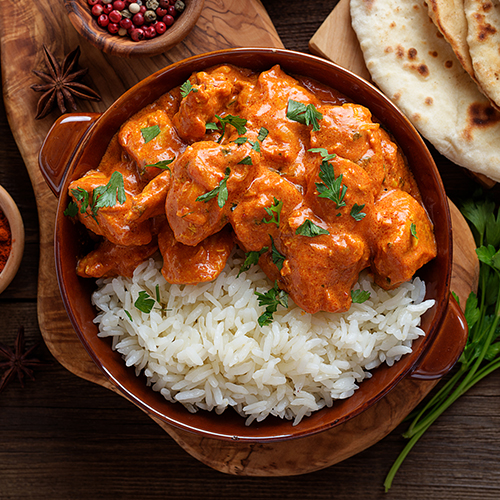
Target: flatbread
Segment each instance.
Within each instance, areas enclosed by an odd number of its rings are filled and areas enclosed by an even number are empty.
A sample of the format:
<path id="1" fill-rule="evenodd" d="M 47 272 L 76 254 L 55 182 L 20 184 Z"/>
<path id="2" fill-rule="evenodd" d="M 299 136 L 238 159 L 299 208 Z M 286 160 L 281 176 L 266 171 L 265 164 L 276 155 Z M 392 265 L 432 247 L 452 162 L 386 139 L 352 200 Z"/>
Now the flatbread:
<path id="1" fill-rule="evenodd" d="M 451 46 L 459 61 L 467 72 L 473 77 L 474 71 L 467 41 L 468 28 L 467 21 L 464 10 L 464 0 L 426 0 L 429 15 L 437 27 Z"/>
<path id="2" fill-rule="evenodd" d="M 489 0 L 464 0 L 464 10 L 468 28 L 467 42 L 472 61 L 475 77 L 484 93 L 500 108 L 500 5 Z"/>
<path id="3" fill-rule="evenodd" d="M 401 109 L 423 136 L 431 142 L 439 152 L 454 162 L 474 172 L 481 173 L 500 183 L 500 113 L 494 109 L 459 62 L 451 47 L 429 17 L 424 0 L 350 0 L 352 24 L 360 43 L 366 65 L 374 81 L 385 94 Z"/>

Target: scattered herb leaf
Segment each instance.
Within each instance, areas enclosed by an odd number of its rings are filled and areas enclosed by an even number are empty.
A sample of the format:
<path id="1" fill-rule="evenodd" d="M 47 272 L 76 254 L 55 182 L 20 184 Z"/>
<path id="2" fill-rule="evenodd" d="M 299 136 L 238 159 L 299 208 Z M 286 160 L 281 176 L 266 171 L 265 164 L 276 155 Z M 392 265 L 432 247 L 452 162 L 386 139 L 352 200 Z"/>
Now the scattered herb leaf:
<path id="1" fill-rule="evenodd" d="M 272 249 L 271 254 L 271 258 L 273 262 L 280 271 L 282 269 L 284 261 L 286 257 L 277 250 L 275 246 L 273 238 L 271 236 L 271 247 Z"/>
<path id="2" fill-rule="evenodd" d="M 238 162 L 238 164 L 247 165 L 253 165 L 253 164 L 251 156 L 247 155 L 249 156 L 245 156 L 242 160 Z"/>
<path id="3" fill-rule="evenodd" d="M 265 207 L 266 212 L 271 218 L 270 220 L 262 219 L 262 223 L 263 222 L 267 224 L 274 223 L 279 227 L 280 221 L 280 215 L 283 205 L 283 201 L 278 200 L 274 196 L 274 201 L 271 207 Z"/>
<path id="4" fill-rule="evenodd" d="M 361 221 L 366 215 L 366 213 L 361 212 L 365 206 L 365 204 L 361 205 L 357 205 L 355 202 L 351 209 L 350 215 L 357 221 Z"/>
<path id="5" fill-rule="evenodd" d="M 228 198 L 227 181 L 229 177 L 230 173 L 230 169 L 228 166 L 226 169 L 224 178 L 220 182 L 218 186 L 210 191 L 196 198 L 196 201 L 207 202 L 213 198 L 217 197 L 217 202 L 219 207 L 222 208 L 225 204 Z"/>
<path id="6" fill-rule="evenodd" d="M 305 104 L 292 100 L 294 99 L 289 99 L 288 103 L 286 116 L 291 120 L 307 125 L 313 125 L 313 131 L 319 131 L 320 127 L 318 121 L 322 119 L 323 115 L 317 110 L 313 104 L 303 105 Z"/>
<path id="7" fill-rule="evenodd" d="M 337 209 L 346 205 L 344 199 L 347 189 L 346 185 L 342 185 L 343 176 L 341 173 L 336 179 L 335 176 L 333 165 L 326 160 L 323 160 L 321 164 L 319 175 L 320 179 L 324 182 L 320 183 L 315 183 L 318 193 L 318 197 L 329 199 L 335 203 Z"/>
<path id="8" fill-rule="evenodd" d="M 303 224 L 300 225 L 296 230 L 296 234 L 309 237 L 313 237 L 326 234 L 330 234 L 328 230 L 324 229 L 319 226 L 315 224 L 310 220 L 306 219 Z"/>
<path id="9" fill-rule="evenodd" d="M 312 148 L 307 151 L 314 153 L 318 153 L 322 156 L 323 160 L 329 161 L 337 156 L 336 154 L 330 154 L 326 148 Z"/>
<path id="10" fill-rule="evenodd" d="M 154 307 L 155 301 L 147 292 L 142 290 L 139 293 L 138 297 L 134 303 L 134 306 L 142 312 L 149 314 Z"/>
<path id="11" fill-rule="evenodd" d="M 273 313 L 277 311 L 278 306 L 280 305 L 286 308 L 288 307 L 288 294 L 283 290 L 279 289 L 277 281 L 275 281 L 274 287 L 266 293 L 255 292 L 258 298 L 259 306 L 265 306 L 266 308 L 265 312 L 258 318 L 258 322 L 261 327 L 270 324 L 273 319 Z"/>
<path id="12" fill-rule="evenodd" d="M 133 321 L 133 319 L 129 311 L 124 309 L 124 311 L 127 316 L 132 323 Z"/>
<path id="13" fill-rule="evenodd" d="M 180 88 L 181 96 L 184 98 L 191 92 L 195 93 L 198 92 L 198 89 L 194 88 L 191 83 L 190 80 L 188 80 L 182 84 Z"/>
<path id="14" fill-rule="evenodd" d="M 74 201 L 70 201 L 67 207 L 63 213 L 65 216 L 74 217 L 78 214 L 78 206 L 76 202 Z"/>
<path id="15" fill-rule="evenodd" d="M 266 128 L 262 127 L 261 127 L 259 131 L 259 133 L 257 139 L 258 140 L 261 142 L 268 136 L 269 132 Z"/>
<path id="16" fill-rule="evenodd" d="M 411 235 L 415 238 L 418 239 L 417 233 L 416 230 L 416 225 L 413 223 L 411 223 L 410 228 Z"/>
<path id="17" fill-rule="evenodd" d="M 146 164 L 145 167 L 154 167 L 171 171 L 171 170 L 169 166 L 175 159 L 175 158 L 171 159 L 163 160 L 157 162 L 153 164 Z"/>
<path id="18" fill-rule="evenodd" d="M 143 128 L 141 130 L 142 136 L 146 144 L 152 140 L 157 136 L 159 135 L 161 131 L 158 125 L 154 125 L 154 126 Z"/>
<path id="19" fill-rule="evenodd" d="M 363 303 L 369 299 L 371 295 L 370 292 L 358 289 L 354 290 L 351 290 L 351 293 L 352 303 Z"/>
<path id="20" fill-rule="evenodd" d="M 251 251 L 245 254 L 245 259 L 239 271 L 238 276 L 243 272 L 249 270 L 252 265 L 256 265 L 261 255 L 268 251 L 268 246 L 264 247 L 259 251 Z"/>

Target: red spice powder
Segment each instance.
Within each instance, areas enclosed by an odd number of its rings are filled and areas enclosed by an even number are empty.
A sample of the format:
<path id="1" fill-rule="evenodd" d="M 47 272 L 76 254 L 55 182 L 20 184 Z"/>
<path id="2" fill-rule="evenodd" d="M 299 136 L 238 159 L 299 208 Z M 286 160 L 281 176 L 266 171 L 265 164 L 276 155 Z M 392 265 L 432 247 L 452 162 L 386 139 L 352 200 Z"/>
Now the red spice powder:
<path id="1" fill-rule="evenodd" d="M 11 251 L 12 243 L 11 232 L 9 223 L 2 210 L 0 208 L 0 272 L 2 272 L 5 266 Z"/>

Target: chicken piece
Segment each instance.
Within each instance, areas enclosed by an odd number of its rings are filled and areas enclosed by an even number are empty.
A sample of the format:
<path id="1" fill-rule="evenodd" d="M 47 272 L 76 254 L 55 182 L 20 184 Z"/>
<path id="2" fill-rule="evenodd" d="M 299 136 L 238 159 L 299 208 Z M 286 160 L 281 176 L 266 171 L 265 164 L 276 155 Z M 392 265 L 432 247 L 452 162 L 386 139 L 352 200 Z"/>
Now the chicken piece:
<path id="1" fill-rule="evenodd" d="M 132 205 L 127 215 L 126 220 L 129 224 L 137 224 L 156 216 L 165 214 L 165 204 L 167 195 L 171 185 L 171 170 L 165 170 L 149 182 L 145 187 L 142 192 L 132 198 Z"/>
<path id="2" fill-rule="evenodd" d="M 229 219 L 239 244 L 245 251 L 259 251 L 265 246 L 271 246 L 270 236 L 276 240 L 279 236 L 279 228 L 277 223 L 271 222 L 273 218 L 265 209 L 271 210 L 276 221 L 286 220 L 291 211 L 303 201 L 303 196 L 295 186 L 277 173 L 262 167 L 241 200 L 230 214 Z"/>
<path id="3" fill-rule="evenodd" d="M 283 232 L 277 246 L 278 251 L 285 257 L 280 273 L 279 283 L 281 288 L 287 291 L 295 303 L 307 312 L 314 313 L 319 311 L 336 312 L 343 312 L 349 309 L 351 302 L 350 290 L 356 281 L 361 270 L 368 266 L 369 258 L 369 249 L 365 241 L 357 235 L 338 231 L 336 226 L 327 224 L 317 218 L 311 210 L 303 206 L 291 214 L 287 221 L 288 225 Z M 308 220 L 329 233 L 311 236 L 296 234 L 297 229 Z"/>
<path id="4" fill-rule="evenodd" d="M 181 102 L 178 113 L 174 117 L 173 122 L 181 138 L 190 143 L 198 141 L 204 138 L 206 133 L 206 123 L 214 121 L 215 115 L 228 114 L 235 115 L 238 110 L 233 106 L 237 101 L 238 94 L 247 87 L 253 85 L 250 71 L 223 65 L 209 72 L 198 72 L 190 78 L 192 89 Z"/>
<path id="5" fill-rule="evenodd" d="M 77 274 L 83 277 L 94 278 L 120 276 L 132 277 L 133 273 L 137 266 L 150 257 L 157 251 L 158 245 L 156 239 L 149 244 L 140 246 L 121 246 L 115 245 L 107 240 L 102 240 L 98 248 L 91 252 L 80 260 L 77 265 Z"/>
<path id="6" fill-rule="evenodd" d="M 141 177 L 147 182 L 163 171 L 159 168 L 150 166 L 159 162 L 173 159 L 184 151 L 186 145 L 179 137 L 166 111 L 158 108 L 153 111 L 140 113 L 124 124 L 118 134 L 119 142 L 125 152 L 136 164 Z M 151 136 L 147 136 L 149 129 Z"/>
<path id="7" fill-rule="evenodd" d="M 89 229 L 95 233 L 109 239 L 113 244 L 123 246 L 137 246 L 149 244 L 152 239 L 151 226 L 149 220 L 138 223 L 128 223 L 128 215 L 132 207 L 132 200 L 137 191 L 137 186 L 132 175 L 128 177 L 127 173 L 122 174 L 125 194 L 125 203 L 120 203 L 116 196 L 116 191 L 111 194 L 114 202 L 113 206 L 103 206 L 93 212 L 91 207 L 94 202 L 94 189 L 106 186 L 112 177 L 98 171 L 90 171 L 83 177 L 71 183 L 69 187 L 69 194 L 77 204 L 79 220 Z M 81 214 L 82 199 L 77 196 L 85 192 L 88 199 L 88 208 Z"/>
<path id="8" fill-rule="evenodd" d="M 260 159 L 259 154 L 252 150 L 248 144 L 223 146 L 213 142 L 198 142 L 188 148 L 182 156 L 175 163 L 172 170 L 172 185 L 168 193 L 166 203 L 166 212 L 168 220 L 177 240 L 186 245 L 196 245 L 209 236 L 220 231 L 227 224 L 232 205 L 236 205 L 255 175 Z"/>
<path id="9" fill-rule="evenodd" d="M 305 105 L 312 104 L 318 105 L 319 101 L 315 99 L 313 94 L 303 87 L 293 78 L 285 74 L 278 65 L 272 68 L 260 74 L 254 94 L 241 115 L 247 119 L 247 128 L 258 132 L 262 126 L 267 129 L 269 133 L 259 146 L 262 153 L 263 163 L 277 170 L 292 182 L 302 186 L 306 185 L 307 166 L 306 162 L 309 145 L 309 136 L 311 127 L 286 118 L 290 98 Z"/>
<path id="10" fill-rule="evenodd" d="M 407 193 L 399 190 L 393 190 L 385 193 L 381 198 L 377 200 L 369 216 L 370 235 L 369 239 L 372 255 L 372 262 L 371 267 L 374 273 L 375 282 L 385 289 L 395 288 L 402 283 L 408 281 L 419 268 L 436 256 L 437 252 L 432 223 L 429 219 L 425 210 L 416 200 Z"/>
<path id="11" fill-rule="evenodd" d="M 224 268 L 234 245 L 231 233 L 227 228 L 206 238 L 196 246 L 186 246 L 176 240 L 172 231 L 166 223 L 158 235 L 159 248 L 164 262 L 161 272 L 169 284 L 193 284 L 210 281 L 216 278 Z"/>
<path id="12" fill-rule="evenodd" d="M 313 173 L 310 177 L 305 198 L 306 202 L 319 217 L 329 223 L 344 227 L 344 232 L 359 232 L 362 226 L 364 226 L 363 219 L 373 205 L 375 197 L 372 180 L 363 168 L 354 163 L 338 156 L 328 160 L 318 159 Z"/>

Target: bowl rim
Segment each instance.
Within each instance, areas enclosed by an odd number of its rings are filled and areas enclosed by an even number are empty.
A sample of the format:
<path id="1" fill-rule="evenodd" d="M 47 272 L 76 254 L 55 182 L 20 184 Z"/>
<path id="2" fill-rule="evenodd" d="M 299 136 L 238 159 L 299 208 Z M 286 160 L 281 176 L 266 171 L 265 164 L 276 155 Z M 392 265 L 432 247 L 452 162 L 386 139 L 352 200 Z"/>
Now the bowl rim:
<path id="1" fill-rule="evenodd" d="M 161 35 L 151 39 L 135 42 L 126 37 L 110 34 L 98 26 L 94 26 L 95 21 L 85 0 L 64 0 L 64 4 L 71 23 L 78 33 L 95 47 L 110 55 L 130 58 L 135 57 L 154 56 L 165 52 L 181 42 L 192 30 L 198 21 L 203 9 L 205 0 L 185 0 L 186 6 L 185 10 L 167 31 Z"/>
<path id="2" fill-rule="evenodd" d="M 9 223 L 11 234 L 11 250 L 4 268 L 0 274 L 0 293 L 4 291 L 14 278 L 20 266 L 24 251 L 25 233 L 23 220 L 19 210 L 15 202 L 9 193 L 0 185 L 0 207 Z"/>
<path id="3" fill-rule="evenodd" d="M 445 257 L 447 265 L 443 278 L 444 299 L 447 303 L 449 295 L 451 276 L 452 248 L 451 218 L 443 184 L 433 158 L 422 138 L 408 119 L 384 94 L 370 83 L 348 70 L 332 62 L 310 54 L 283 49 L 252 47 L 220 50 L 197 55 L 172 64 L 156 72 L 139 82 L 119 97 L 97 120 L 92 129 L 100 122 L 103 117 L 111 115 L 124 106 L 131 96 L 139 93 L 153 81 L 162 76 L 168 75 L 174 71 L 181 74 L 189 70 L 192 64 L 203 60 L 202 70 L 215 65 L 212 61 L 228 54 L 239 54 L 243 56 L 254 57 L 259 54 L 272 54 L 276 57 L 288 57 L 301 59 L 305 62 L 321 67 L 326 66 L 363 87 L 371 94 L 377 94 L 384 104 L 397 114 L 412 135 L 420 152 L 426 156 L 431 166 L 431 173 L 437 189 L 439 199 L 443 200 L 444 222 L 449 230 L 443 238 L 447 245 L 447 253 Z M 447 306 L 441 305 L 439 314 L 432 322 L 425 336 L 425 348 L 421 349 L 415 360 L 387 385 L 384 390 L 373 395 L 361 406 L 345 418 L 320 423 L 313 429 L 302 430 L 298 428 L 305 419 L 298 426 L 283 434 L 270 436 L 257 433 L 246 433 L 236 436 L 231 433 L 202 429 L 166 415 L 142 400 L 122 383 L 98 358 L 88 340 L 79 330 L 78 320 L 71 308 L 68 298 L 65 294 L 62 275 L 64 271 L 61 264 L 61 249 L 57 243 L 59 224 L 55 231 L 56 272 L 65 308 L 79 338 L 94 361 L 104 373 L 125 396 L 151 415 L 177 428 L 211 438 L 226 440 L 237 440 L 251 442 L 269 442 L 303 437 L 321 432 L 355 417 L 381 399 L 417 366 L 429 349 L 439 330 L 446 314 Z M 56 222 L 59 221 L 65 206 L 62 202 L 64 198 L 71 175 L 92 135 L 90 132 L 79 146 L 65 175 L 65 180 L 59 201 Z M 148 102 L 144 102 L 142 108 L 158 98 L 158 96 Z M 178 85 L 172 83 L 163 93 Z M 239 64 L 231 60 L 227 64 Z M 244 417 L 240 417 L 242 422 L 244 428 Z M 374 111 L 375 117 L 380 118 Z M 332 82 L 331 87 L 336 88 Z"/>

